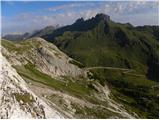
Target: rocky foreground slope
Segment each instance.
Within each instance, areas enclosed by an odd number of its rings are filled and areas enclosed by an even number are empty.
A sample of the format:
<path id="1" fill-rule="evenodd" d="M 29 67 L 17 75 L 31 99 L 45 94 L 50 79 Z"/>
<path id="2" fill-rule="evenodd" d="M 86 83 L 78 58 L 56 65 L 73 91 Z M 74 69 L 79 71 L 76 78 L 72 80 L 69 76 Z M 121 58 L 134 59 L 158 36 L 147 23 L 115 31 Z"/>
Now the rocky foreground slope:
<path id="1" fill-rule="evenodd" d="M 65 118 L 60 113 L 49 106 L 42 100 L 38 97 L 30 90 L 26 87 L 26 84 L 24 80 L 18 75 L 16 71 L 10 64 L 6 59 L 6 58 L 1 55 L 0 54 L 0 58 L 2 65 L 0 79 L 0 117 L 1 119 L 5 119 L 12 118 L 10 119 L 17 118 Z"/>
<path id="2" fill-rule="evenodd" d="M 113 100 L 112 97 L 113 97 L 107 85 L 102 85 L 95 79 L 91 78 L 92 74 L 88 71 L 79 67 L 82 64 L 76 61 L 75 61 L 62 52 L 55 46 L 52 44 L 47 42 L 43 39 L 39 38 L 32 38 L 27 40 L 19 42 L 11 42 L 6 40 L 2 40 L 2 52 L 3 56 L 1 56 L 2 64 L 1 76 L 0 83 L 0 95 L 1 99 L 0 104 L 0 117 L 3 118 L 139 118 L 134 112 L 126 110 L 126 108 L 121 104 Z"/>

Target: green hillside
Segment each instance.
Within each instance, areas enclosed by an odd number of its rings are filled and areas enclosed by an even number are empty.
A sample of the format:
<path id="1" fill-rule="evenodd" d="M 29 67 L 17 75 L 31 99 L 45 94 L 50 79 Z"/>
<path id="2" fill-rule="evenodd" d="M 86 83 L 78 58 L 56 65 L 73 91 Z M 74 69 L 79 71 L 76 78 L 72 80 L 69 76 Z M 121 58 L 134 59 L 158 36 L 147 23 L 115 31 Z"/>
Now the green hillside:
<path id="1" fill-rule="evenodd" d="M 110 20 L 106 19 L 104 14 L 98 14 L 96 17 L 85 21 L 84 20 L 80 20 L 72 25 L 60 28 L 56 30 L 51 34 L 44 37 L 48 40 L 56 44 L 59 48 L 70 56 L 84 64 L 86 66 L 107 66 L 127 68 L 134 69 L 139 73 L 148 76 L 148 78 L 153 80 L 158 81 L 158 51 L 159 47 L 157 39 L 158 33 L 158 27 L 154 26 L 134 27 L 128 23 L 126 24 L 116 23 Z M 78 30 L 77 26 L 81 26 Z"/>

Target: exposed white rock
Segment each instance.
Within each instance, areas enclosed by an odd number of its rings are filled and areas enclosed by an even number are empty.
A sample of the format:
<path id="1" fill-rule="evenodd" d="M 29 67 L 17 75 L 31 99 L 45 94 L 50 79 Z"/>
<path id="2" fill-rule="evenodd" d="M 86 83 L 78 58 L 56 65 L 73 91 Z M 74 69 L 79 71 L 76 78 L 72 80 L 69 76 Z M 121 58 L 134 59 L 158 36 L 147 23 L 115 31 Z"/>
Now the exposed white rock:
<path id="1" fill-rule="evenodd" d="M 56 110 L 52 108 L 41 99 L 37 97 L 34 93 L 27 88 L 26 85 L 25 81 L 20 77 L 16 71 L 10 64 L 6 59 L 7 58 L 3 57 L 0 53 L 0 62 L 1 64 L 0 69 L 1 67 L 0 74 L 0 118 L 6 119 L 11 118 L 56 118 L 64 118 L 62 114 L 61 114 Z"/>
<path id="2" fill-rule="evenodd" d="M 54 45 L 53 44 L 48 42 L 41 38 L 36 37 L 24 41 L 22 42 L 27 44 L 27 45 L 21 44 L 16 45 L 17 48 L 24 48 L 28 45 L 28 46 L 29 48 L 24 51 L 19 49 L 19 51 L 15 52 L 16 51 L 12 51 L 8 52 L 5 48 L 2 48 L 2 52 L 7 58 L 12 65 L 24 65 L 28 63 L 29 62 L 35 65 L 37 69 L 53 77 L 58 76 L 69 75 L 74 77 L 81 76 L 83 73 L 83 76 L 86 76 L 86 71 L 85 71 L 81 69 L 77 66 L 69 62 L 73 60 L 72 59 L 62 52 Z M 20 50 L 20 53 L 17 52 L 19 52 Z"/>

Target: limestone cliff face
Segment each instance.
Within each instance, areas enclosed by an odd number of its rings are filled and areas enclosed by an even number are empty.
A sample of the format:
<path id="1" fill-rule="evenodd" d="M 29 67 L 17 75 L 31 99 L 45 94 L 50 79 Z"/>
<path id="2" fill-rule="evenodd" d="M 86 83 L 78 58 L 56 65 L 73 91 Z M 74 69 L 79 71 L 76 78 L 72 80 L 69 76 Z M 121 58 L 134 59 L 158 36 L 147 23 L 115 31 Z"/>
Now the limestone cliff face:
<path id="1" fill-rule="evenodd" d="M 44 73 L 45 73 L 53 77 L 57 76 L 61 76 L 66 75 L 75 77 L 82 76 L 80 75 L 86 76 L 86 72 L 81 70 L 79 67 L 71 63 L 72 59 L 67 56 L 67 55 L 63 53 L 54 45 L 48 42 L 41 38 L 35 37 L 37 38 L 32 38 L 21 42 L 21 43 L 15 45 L 14 48 L 16 50 L 12 50 L 8 51 L 7 49 L 3 48 L 2 47 L 2 52 L 8 59 L 12 65 L 24 65 L 30 63 L 34 65 L 35 65 L 36 68 Z"/>

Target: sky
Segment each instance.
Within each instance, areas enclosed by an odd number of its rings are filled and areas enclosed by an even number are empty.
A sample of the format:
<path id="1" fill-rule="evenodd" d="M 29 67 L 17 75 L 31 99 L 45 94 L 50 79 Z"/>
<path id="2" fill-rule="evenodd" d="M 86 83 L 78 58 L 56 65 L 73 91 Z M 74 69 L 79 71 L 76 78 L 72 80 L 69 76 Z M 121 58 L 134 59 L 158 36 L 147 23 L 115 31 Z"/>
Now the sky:
<path id="1" fill-rule="evenodd" d="M 109 15 L 112 20 L 116 22 L 126 23 L 130 23 L 136 26 L 139 25 L 158 25 L 159 20 L 158 19 L 158 3 L 159 5 L 158 0 L 154 0 L 156 1 L 68 1 L 70 2 L 64 1 L 2 1 L 1 3 L 1 7 L 2 35 L 9 34 L 21 34 L 25 32 L 31 32 L 35 30 L 41 29 L 47 26 L 52 25 L 54 26 L 58 24 L 58 25 L 62 26 L 74 23 L 75 20 L 82 17 L 85 19 L 88 19 L 95 16 L 98 13 L 103 13 Z"/>

